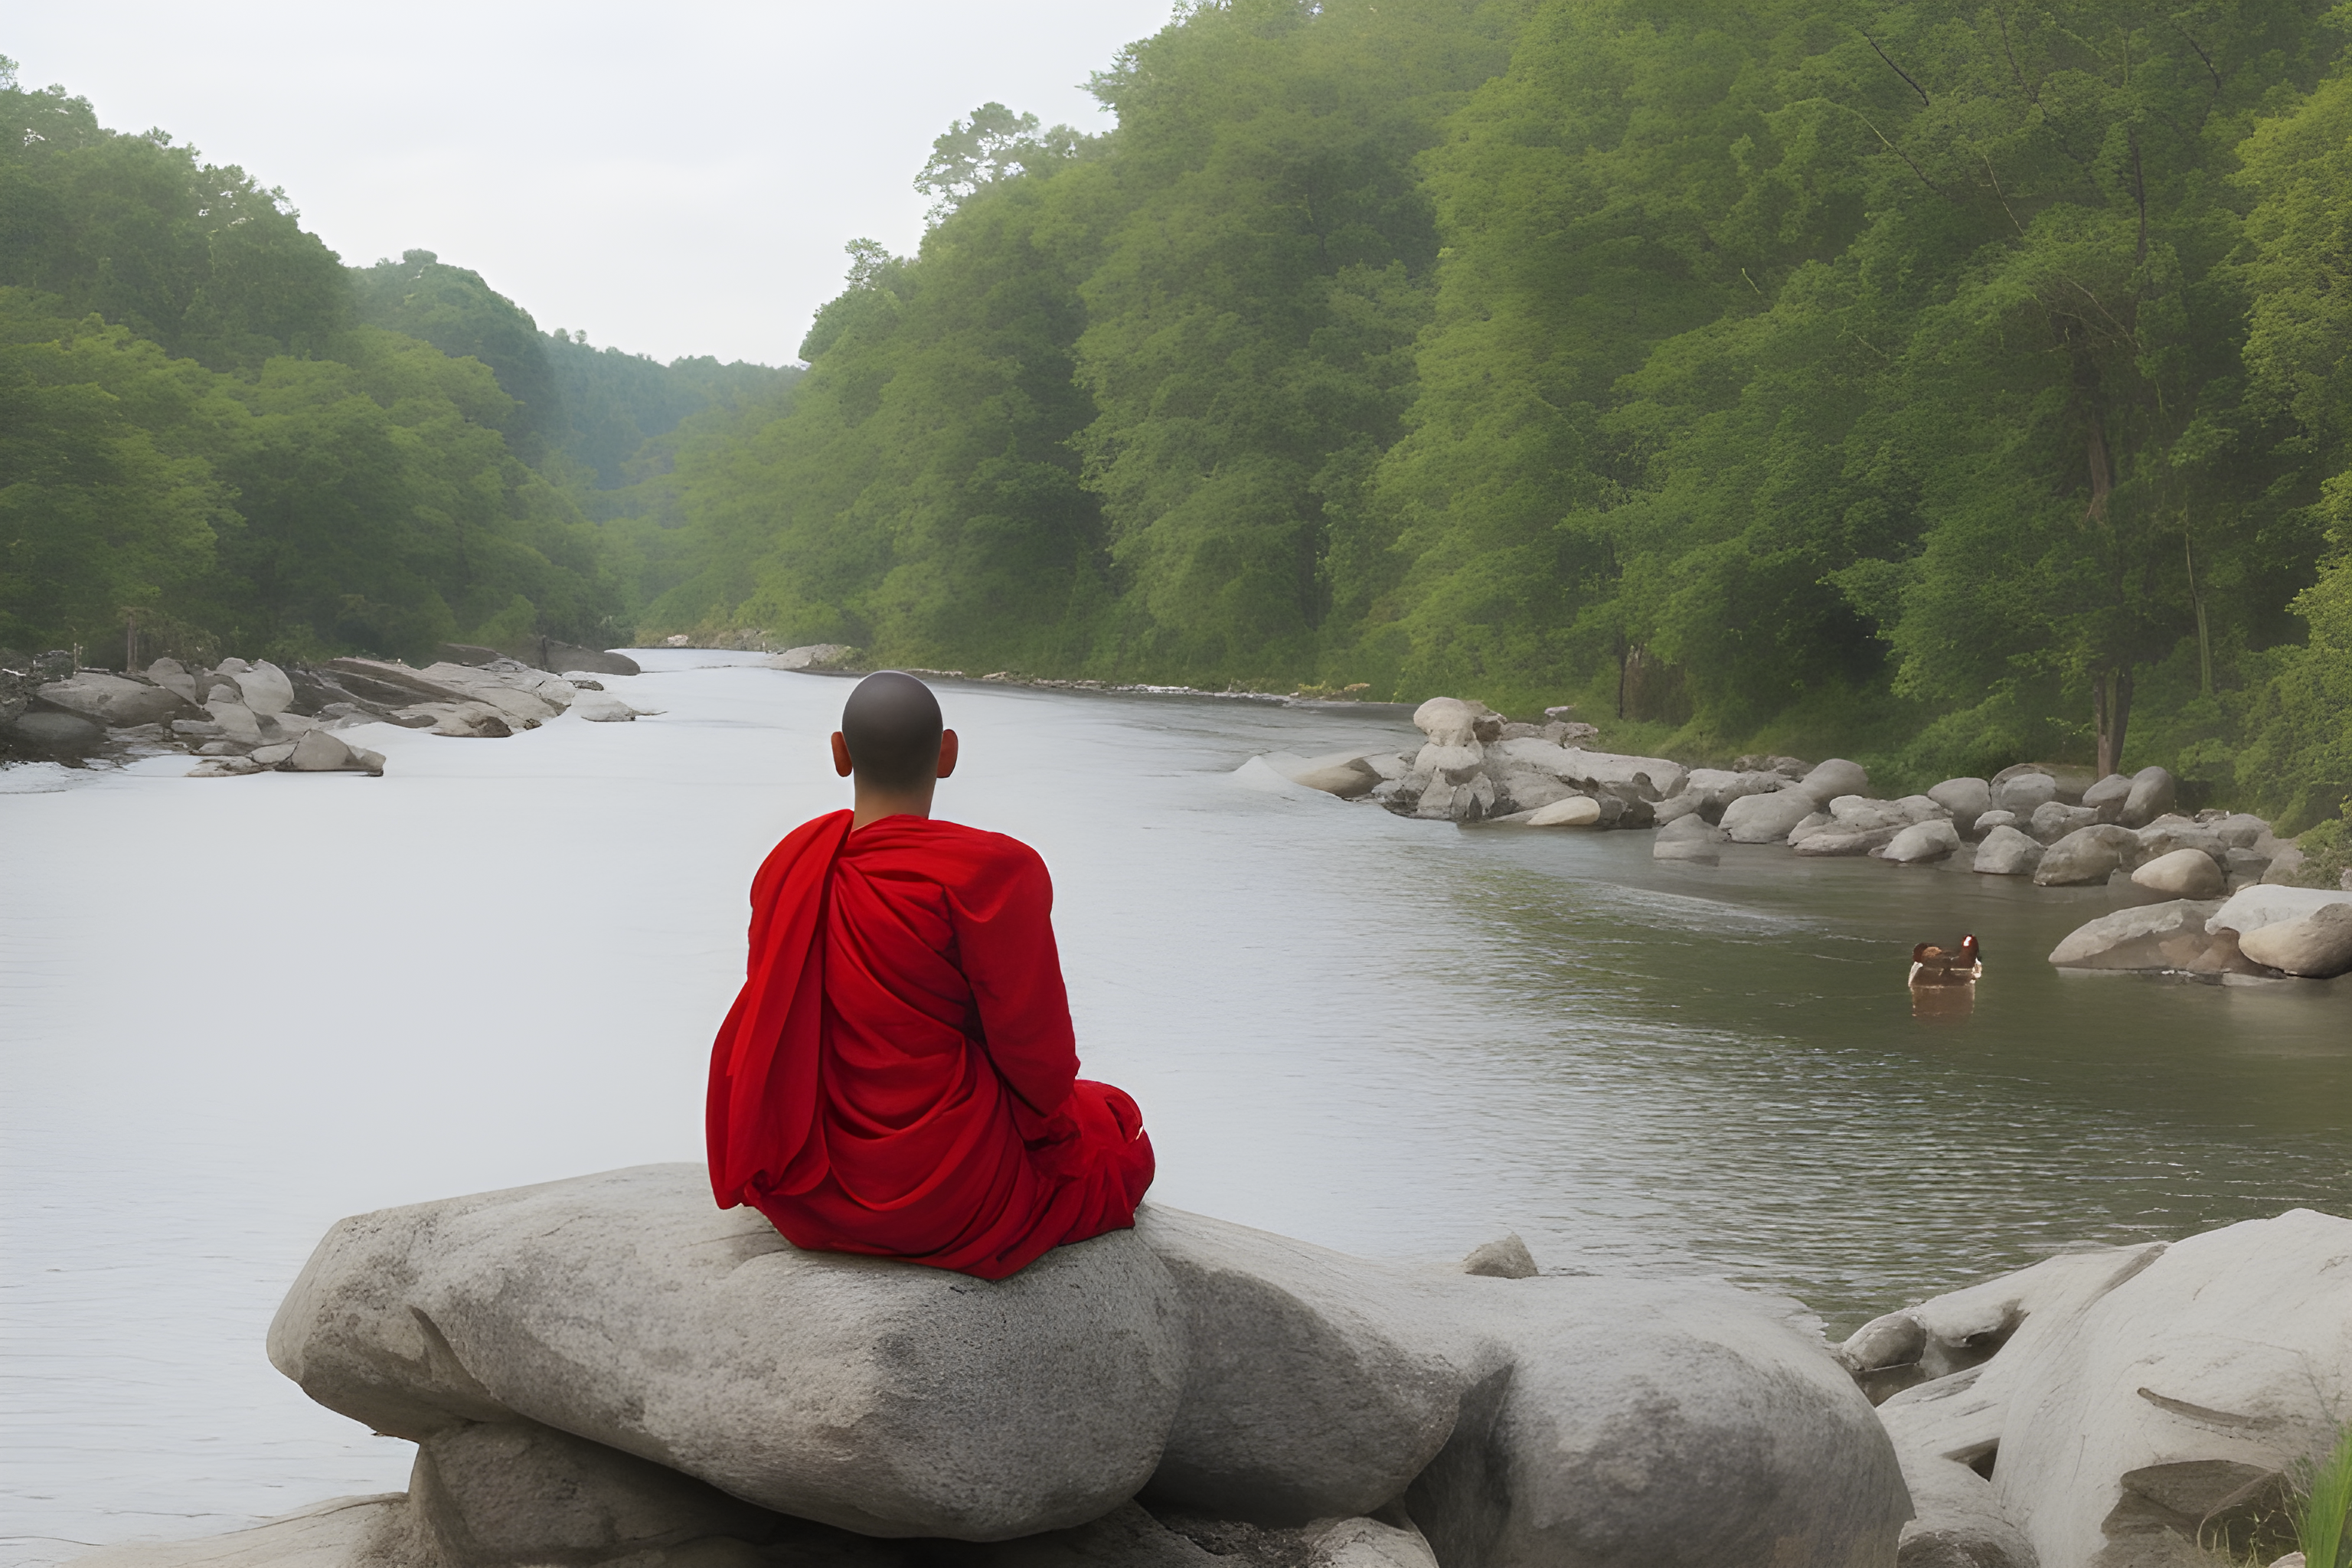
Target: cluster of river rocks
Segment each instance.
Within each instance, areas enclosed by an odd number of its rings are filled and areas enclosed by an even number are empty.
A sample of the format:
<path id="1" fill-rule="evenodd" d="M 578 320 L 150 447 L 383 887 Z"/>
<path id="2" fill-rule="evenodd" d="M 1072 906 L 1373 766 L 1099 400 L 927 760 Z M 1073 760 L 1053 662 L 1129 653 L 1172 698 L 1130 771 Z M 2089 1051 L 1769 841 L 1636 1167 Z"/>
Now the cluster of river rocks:
<path id="1" fill-rule="evenodd" d="M 1852 761 L 1748 756 L 1726 770 L 1590 749 L 1596 730 L 1557 712 L 1546 725 L 1509 721 L 1477 703 L 1441 697 L 1423 703 L 1412 718 L 1428 740 L 1411 752 L 1355 751 L 1307 759 L 1281 753 L 1256 761 L 1291 782 L 1414 817 L 1499 826 L 1653 829 L 1654 858 L 1703 866 L 1719 864 L 1725 845 L 1783 846 L 1798 858 L 1868 857 L 1899 866 L 1964 865 L 1978 874 L 2021 878 L 2043 887 L 2109 886 L 2129 907 L 2088 923 L 2052 953 L 2052 963 L 2074 967 L 2168 971 L 2214 978 L 2326 978 L 2352 971 L 2352 891 L 2293 887 L 2304 856 L 2260 816 L 2210 810 L 2179 813 L 2176 779 L 2161 766 L 2100 777 L 2082 767 L 2025 763 L 1988 778 L 1954 778 L 1898 800 L 1874 797 L 1866 770 Z"/>
<path id="2" fill-rule="evenodd" d="M 2352 1222 L 2300 1211 L 2166 1245 L 2074 1254 L 1886 1316 L 1832 1348 L 1800 1303 L 1711 1282 L 1542 1272 L 1516 1237 L 1485 1246 L 1455 1268 L 1374 1262 L 1150 1204 L 1133 1228 L 1060 1249 L 998 1284 L 900 1262 L 794 1250 L 755 1212 L 715 1210 L 698 1164 L 647 1167 L 359 1215 L 331 1230 L 286 1298 L 268 1335 L 271 1361 L 319 1403 L 419 1447 L 406 1493 L 342 1500 L 233 1536 L 100 1552 L 88 1568 L 2151 1568 L 2199 1562 L 2197 1542 L 2276 1557 L 2279 1503 L 2297 1463 L 2326 1450 L 2352 1387 Z"/>
<path id="3" fill-rule="evenodd" d="M 344 657 L 313 666 L 225 658 L 210 668 L 165 658 L 127 673 L 76 668 L 63 656 L 12 659 L 0 668 L 0 748 L 16 756 L 72 758 L 185 752 L 202 758 L 187 777 L 222 777 L 268 772 L 383 773 L 383 756 L 340 739 L 336 731 L 377 721 L 457 738 L 505 738 L 566 712 L 595 722 L 634 720 L 641 712 L 604 691 L 593 674 L 635 675 L 639 668 L 623 655 L 542 641 L 538 666 L 484 648 L 447 644 L 448 658 L 420 669 L 392 661 Z"/>

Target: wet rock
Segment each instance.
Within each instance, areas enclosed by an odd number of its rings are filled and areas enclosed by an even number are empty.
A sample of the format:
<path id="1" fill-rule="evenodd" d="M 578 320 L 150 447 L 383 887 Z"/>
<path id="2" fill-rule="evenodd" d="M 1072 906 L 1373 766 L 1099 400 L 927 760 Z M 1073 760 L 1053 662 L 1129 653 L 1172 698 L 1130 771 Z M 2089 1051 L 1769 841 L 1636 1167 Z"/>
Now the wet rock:
<path id="1" fill-rule="evenodd" d="M 2245 957 L 2264 966 L 2303 978 L 2327 979 L 2352 971 L 2352 903 L 2334 903 L 2294 920 L 2270 924 L 2240 935 L 2239 943 Z"/>
<path id="2" fill-rule="evenodd" d="M 1980 778 L 1964 777 L 1946 780 L 1932 787 L 1927 793 L 1929 798 L 1950 814 L 1955 828 L 1964 837 L 1975 837 L 1977 820 L 1991 809 L 1991 791 L 1989 782 Z"/>
<path id="3" fill-rule="evenodd" d="M 1464 1260 L 1461 1270 L 1467 1275 L 1516 1279 L 1536 1278 L 1540 1272 L 1522 1238 L 1514 1233 L 1475 1248 Z"/>
<path id="4" fill-rule="evenodd" d="M 2095 820 L 2102 822 L 2120 822 L 2133 786 L 2133 780 L 2119 773 L 2111 773 L 2101 779 L 2085 791 L 2080 803 L 2082 806 L 2094 812 Z"/>
<path id="5" fill-rule="evenodd" d="M 1943 859 L 1961 847 L 1961 838 L 1952 822 L 1938 819 L 1914 824 L 1898 831 L 1884 848 L 1880 858 L 1896 864 L 1923 864 Z"/>
<path id="6" fill-rule="evenodd" d="M 1796 854 L 1811 858 L 1865 856 L 1890 844 L 1904 828 L 1893 825 L 1859 830 L 1834 824 L 1797 841 L 1792 839 L 1791 847 Z"/>
<path id="7" fill-rule="evenodd" d="M 2130 793 L 2123 809 L 2121 819 L 2125 826 L 2138 827 L 2172 810 L 2177 797 L 2176 780 L 2168 771 L 2159 766 L 2152 766 L 2141 770 L 2133 776 Z"/>
<path id="8" fill-rule="evenodd" d="M 1744 796 L 1730 803 L 1724 810 L 1721 826 L 1730 842 L 1753 844 L 1784 841 L 1793 827 L 1819 807 L 1820 803 L 1810 789 L 1801 787 L 1778 791 L 1772 794 Z"/>
<path id="9" fill-rule="evenodd" d="M 2073 831 L 2048 847 L 2033 873 L 2033 880 L 2040 886 L 2085 885 L 2104 882 L 2138 849 L 2137 840 L 2129 830 L 2112 825 L 2094 825 Z"/>
<path id="10" fill-rule="evenodd" d="M 1721 856 L 1716 841 L 1703 839 L 1661 837 L 1654 842 L 1652 853 L 1654 860 L 1680 862 L 1697 865 L 1713 866 L 1719 864 Z"/>
<path id="11" fill-rule="evenodd" d="M 2211 857 L 2200 849 L 2183 847 L 2158 857 L 2130 873 L 2131 881 L 2137 886 L 2173 900 L 2218 900 L 2225 890 L 2226 877 Z"/>
<path id="12" fill-rule="evenodd" d="M 1536 809 L 1527 818 L 1527 826 L 1538 827 L 1593 826 L 1600 821 L 1601 811 L 1600 803 L 1585 795 L 1569 795 Z"/>
<path id="13" fill-rule="evenodd" d="M 2059 967 L 2118 970 L 2188 969 L 2208 949 L 2210 941 L 2204 924 L 2221 906 L 2214 900 L 2175 900 L 2117 910 L 2091 921 L 2068 935 L 2050 952 L 2049 963 Z"/>
<path id="14" fill-rule="evenodd" d="M 201 761 L 184 776 L 190 778 L 212 778 L 247 775 L 265 771 L 262 764 L 245 755 L 222 755 L 206 758 Z"/>
<path id="15" fill-rule="evenodd" d="M 1845 759 L 1828 759 L 1818 764 L 1807 773 L 1798 787 L 1811 797 L 1818 805 L 1824 805 L 1840 795 L 1867 796 L 1868 774 L 1860 764 Z"/>
<path id="16" fill-rule="evenodd" d="M 1971 868 L 1979 874 L 2008 876 L 2029 876 L 2036 869 L 2044 852 L 2042 846 L 2015 827 L 1998 824 L 1988 832 L 1976 848 Z"/>
<path id="17" fill-rule="evenodd" d="M 2209 936 L 2206 950 L 2188 965 L 2189 973 L 2202 975 L 2225 975 L 2233 974 L 2276 977 L 2279 973 L 2247 958 L 2242 951 L 2238 932 L 2226 929 Z"/>
<path id="18" fill-rule="evenodd" d="M 102 671 L 81 670 L 62 680 L 48 682 L 36 689 L 39 700 L 56 710 L 112 729 L 162 722 L 190 715 L 189 706 L 178 691 Z"/>
<path id="19" fill-rule="evenodd" d="M 1660 827 L 1686 816 L 1699 816 L 1701 820 L 1705 820 L 1697 800 L 1685 793 L 1657 803 L 1654 808 L 1654 819 Z"/>

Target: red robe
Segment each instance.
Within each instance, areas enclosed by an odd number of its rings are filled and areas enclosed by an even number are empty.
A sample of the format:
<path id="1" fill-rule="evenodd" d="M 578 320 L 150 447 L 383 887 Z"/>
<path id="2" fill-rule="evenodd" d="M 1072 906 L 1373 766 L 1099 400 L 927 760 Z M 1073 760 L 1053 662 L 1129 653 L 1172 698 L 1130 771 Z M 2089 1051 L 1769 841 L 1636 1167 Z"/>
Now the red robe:
<path id="1" fill-rule="evenodd" d="M 1128 1226 L 1156 1168 L 1136 1103 L 1119 1089 L 1082 1079 L 1051 921 L 1051 883 L 1040 857 L 1018 840 L 943 821 L 894 815 L 853 834 L 844 810 L 806 823 L 777 846 L 754 879 L 747 980 L 715 1043 L 706 1113 L 709 1171 L 719 1205 L 753 1205 L 797 1247 L 897 1257 L 996 1280 L 1012 1275 L 1054 1247 Z"/>

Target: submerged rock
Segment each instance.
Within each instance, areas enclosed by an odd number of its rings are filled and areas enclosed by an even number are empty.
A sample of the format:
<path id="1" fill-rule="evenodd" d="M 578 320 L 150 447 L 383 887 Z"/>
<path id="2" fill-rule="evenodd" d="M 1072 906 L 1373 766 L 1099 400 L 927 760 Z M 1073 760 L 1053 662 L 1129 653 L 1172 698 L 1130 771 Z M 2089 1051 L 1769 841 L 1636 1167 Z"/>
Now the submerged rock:
<path id="1" fill-rule="evenodd" d="M 2130 970 L 2188 969 L 2206 950 L 2211 942 L 2204 925 L 2220 906 L 2217 902 L 2178 899 L 2115 911 L 2087 922 L 2063 939 L 2049 955 L 2049 963 L 2061 967 Z"/>
<path id="2" fill-rule="evenodd" d="M 1962 847 L 1960 837 L 1953 823 L 1943 820 L 1930 820 L 1902 828 L 1885 847 L 1881 858 L 1896 864 L 1922 864 L 1942 859 Z"/>
<path id="3" fill-rule="evenodd" d="M 2352 903 L 2333 903 L 2294 920 L 2273 923 L 2240 935 L 2239 943 L 2245 956 L 2255 963 L 2302 978 L 2328 979 L 2352 971 Z"/>

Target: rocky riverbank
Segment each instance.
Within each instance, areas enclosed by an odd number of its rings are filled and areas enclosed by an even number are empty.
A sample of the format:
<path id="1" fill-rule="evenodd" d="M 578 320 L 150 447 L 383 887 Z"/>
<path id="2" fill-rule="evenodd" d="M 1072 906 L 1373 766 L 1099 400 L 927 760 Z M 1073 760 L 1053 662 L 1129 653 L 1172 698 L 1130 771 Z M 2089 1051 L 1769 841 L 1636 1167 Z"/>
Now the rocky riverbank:
<path id="1" fill-rule="evenodd" d="M 2086 924 L 2050 956 L 2061 966 L 2166 972 L 2210 980 L 2324 979 L 2352 972 L 2352 889 L 2301 888 L 2304 854 L 2258 816 L 2213 810 L 2177 812 L 2178 781 L 2160 766 L 2102 778 L 2076 766 L 2023 763 L 1987 778 L 1954 778 L 1898 800 L 1874 796 L 1866 770 L 1852 761 L 1745 756 L 1726 770 L 1593 750 L 1594 728 L 1555 716 L 1543 725 L 1510 721 L 1476 703 L 1438 697 L 1413 712 L 1426 742 L 1394 755 L 1375 748 L 1307 758 L 1276 753 L 1248 765 L 1344 799 L 1369 801 L 1402 816 L 1476 826 L 1651 830 L 1654 859 L 1712 867 L 1731 845 L 1784 847 L 1794 858 L 1866 857 L 1896 867 L 1946 866 L 2057 888 L 2104 886 L 2126 908 Z"/>
<path id="2" fill-rule="evenodd" d="M 749 1211 L 717 1212 L 698 1165 L 654 1166 L 360 1215 L 331 1230 L 286 1298 L 268 1337 L 271 1360 L 318 1402 L 419 1447 L 407 1493 L 340 1500 L 226 1538 L 100 1552 L 89 1568 L 814 1567 L 1143 1568 L 1540 1568 L 1611 1562 L 1669 1568 L 2104 1567 L 2183 1563 L 2200 1536 L 2269 1562 L 2294 1465 L 2327 1447 L 2352 1384 L 2352 1222 L 2300 1211 L 2185 1240 L 2069 1256 L 1877 1319 L 1832 1350 L 1798 1304 L 1713 1283 L 1543 1274 L 1515 1237 L 1479 1248 L 1456 1270 L 1371 1262 L 1198 1215 L 1147 1205 L 1135 1228 L 1064 1248 L 996 1285 L 902 1263 L 796 1251 Z"/>
<path id="3" fill-rule="evenodd" d="M 487 648 L 445 644 L 446 659 L 421 669 L 391 661 L 343 657 L 313 666 L 224 658 L 209 668 L 164 658 L 128 673 L 74 668 L 68 655 L 0 655 L 0 761 L 50 760 L 78 763 L 181 752 L 201 759 L 186 776 L 198 779 L 268 772 L 383 773 L 382 754 L 339 740 L 337 731 L 376 721 L 455 737 L 505 738 L 567 712 L 593 721 L 626 721 L 641 712 L 604 692 L 593 676 L 639 673 L 626 656 L 541 641 L 533 665 Z"/>

